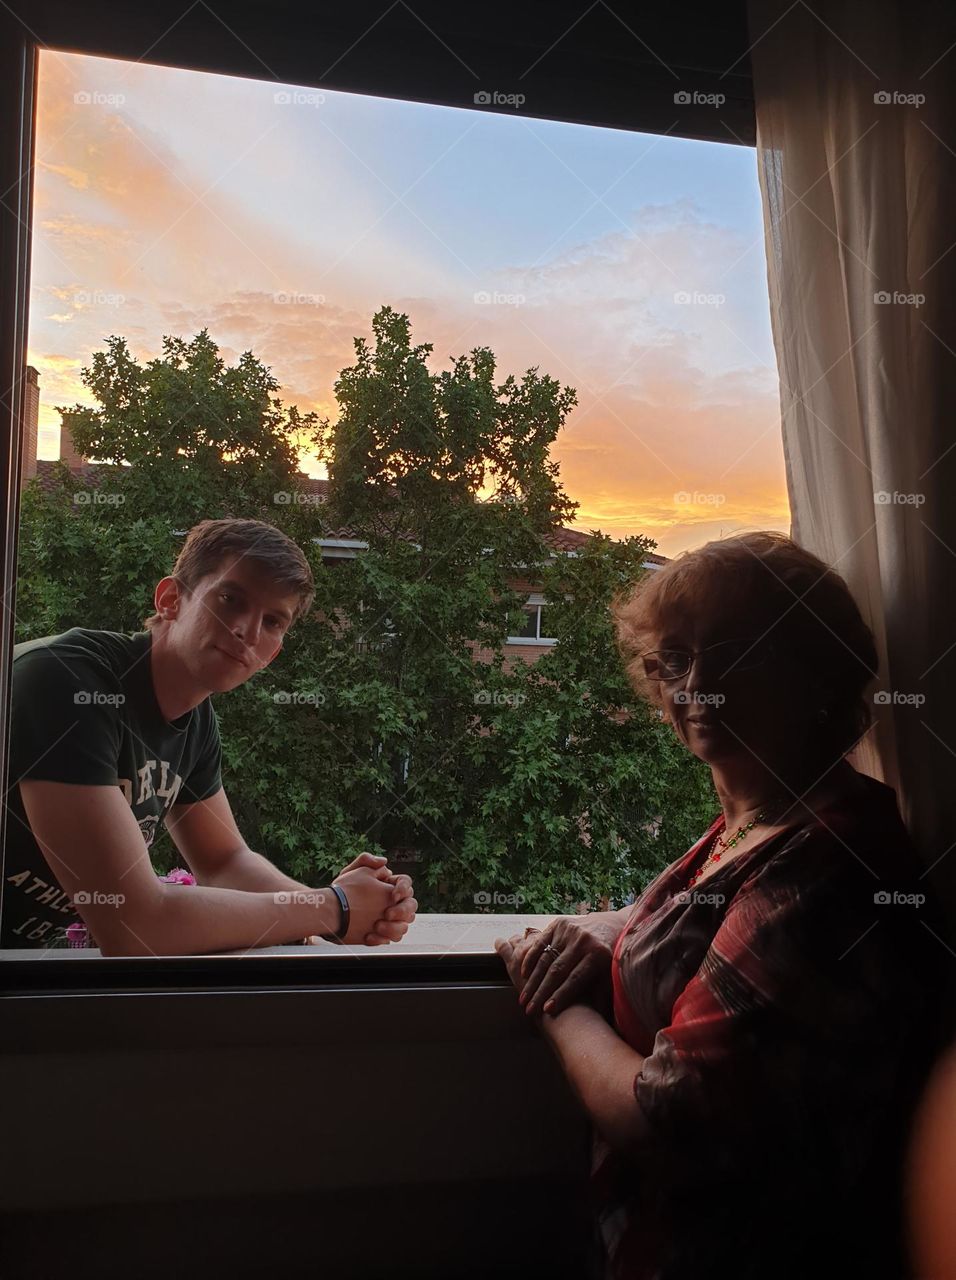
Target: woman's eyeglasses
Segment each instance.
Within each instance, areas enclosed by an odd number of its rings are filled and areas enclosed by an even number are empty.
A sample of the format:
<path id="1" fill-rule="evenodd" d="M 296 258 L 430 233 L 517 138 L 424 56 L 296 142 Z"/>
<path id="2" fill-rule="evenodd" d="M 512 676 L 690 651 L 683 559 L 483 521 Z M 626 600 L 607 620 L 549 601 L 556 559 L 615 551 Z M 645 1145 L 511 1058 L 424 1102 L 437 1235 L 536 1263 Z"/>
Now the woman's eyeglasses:
<path id="1" fill-rule="evenodd" d="M 695 657 L 716 650 L 722 651 L 717 655 L 718 678 L 723 678 L 735 671 L 744 671 L 760 666 L 772 656 L 772 646 L 760 639 L 740 638 L 717 643 L 700 650 L 662 649 L 641 654 L 646 677 L 651 680 L 662 681 L 681 679 L 689 673 Z"/>

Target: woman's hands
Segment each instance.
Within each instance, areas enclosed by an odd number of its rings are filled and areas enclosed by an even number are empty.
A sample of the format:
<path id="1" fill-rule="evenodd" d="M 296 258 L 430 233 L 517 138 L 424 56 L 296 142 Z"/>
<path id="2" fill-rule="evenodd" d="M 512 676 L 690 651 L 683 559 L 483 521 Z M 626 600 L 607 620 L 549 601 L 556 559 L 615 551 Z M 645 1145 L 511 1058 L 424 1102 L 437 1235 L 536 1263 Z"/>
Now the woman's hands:
<path id="1" fill-rule="evenodd" d="M 372 946 L 401 941 L 414 919 L 418 904 L 414 897 L 411 877 L 389 871 L 386 857 L 363 852 L 339 873 L 333 882 L 345 891 L 350 906 L 350 927 L 344 941 L 351 945 L 363 943 Z"/>
<path id="2" fill-rule="evenodd" d="M 527 935 L 514 935 L 508 939 L 499 938 L 495 940 L 495 949 L 504 962 L 509 976 L 516 988 L 520 990 L 524 984 L 524 980 L 521 974 L 521 966 L 531 940 Z"/>
<path id="3" fill-rule="evenodd" d="M 609 997 L 611 959 L 613 950 L 624 924 L 625 911 L 558 917 L 542 931 L 531 928 L 507 940 L 496 939 L 495 949 L 505 962 L 510 978 L 520 993 L 519 1001 L 529 1014 L 543 1012 L 556 1015 L 572 1004 L 585 1002 L 605 1004 Z"/>

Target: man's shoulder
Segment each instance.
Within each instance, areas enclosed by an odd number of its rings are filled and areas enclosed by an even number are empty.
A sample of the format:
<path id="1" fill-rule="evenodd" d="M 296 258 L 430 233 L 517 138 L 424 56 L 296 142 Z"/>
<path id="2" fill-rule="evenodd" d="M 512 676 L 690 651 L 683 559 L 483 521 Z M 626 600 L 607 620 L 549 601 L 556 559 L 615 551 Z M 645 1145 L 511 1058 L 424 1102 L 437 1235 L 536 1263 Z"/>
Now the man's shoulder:
<path id="1" fill-rule="evenodd" d="M 16 644 L 13 651 L 14 677 L 22 671 L 39 669 L 72 672 L 77 670 L 98 672 L 105 676 L 121 677 L 143 652 L 148 641 L 148 633 L 125 633 L 76 627 L 59 634 L 37 638 Z"/>

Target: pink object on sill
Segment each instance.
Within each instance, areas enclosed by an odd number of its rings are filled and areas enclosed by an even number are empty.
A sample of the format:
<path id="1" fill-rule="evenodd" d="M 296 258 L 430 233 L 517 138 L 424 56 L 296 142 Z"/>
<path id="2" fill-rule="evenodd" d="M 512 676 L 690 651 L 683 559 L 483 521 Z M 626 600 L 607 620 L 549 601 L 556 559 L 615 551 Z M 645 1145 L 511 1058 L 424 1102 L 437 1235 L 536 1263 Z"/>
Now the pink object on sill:
<path id="1" fill-rule="evenodd" d="M 87 926 L 82 922 L 74 922 L 65 928 L 65 935 L 69 948 L 89 948 L 97 946 Z M 166 875 L 159 877 L 162 881 L 175 884 L 192 885 L 196 883 L 195 877 L 187 870 L 183 868 L 175 868 Z"/>
<path id="2" fill-rule="evenodd" d="M 91 946 L 92 944 L 87 926 L 79 921 L 67 926 L 65 932 L 69 947 L 76 948 L 83 948 Z"/>
<path id="3" fill-rule="evenodd" d="M 165 882 L 170 883 L 189 885 L 194 885 L 196 882 L 195 877 L 188 871 L 182 868 L 175 868 L 166 875 L 158 877 Z"/>

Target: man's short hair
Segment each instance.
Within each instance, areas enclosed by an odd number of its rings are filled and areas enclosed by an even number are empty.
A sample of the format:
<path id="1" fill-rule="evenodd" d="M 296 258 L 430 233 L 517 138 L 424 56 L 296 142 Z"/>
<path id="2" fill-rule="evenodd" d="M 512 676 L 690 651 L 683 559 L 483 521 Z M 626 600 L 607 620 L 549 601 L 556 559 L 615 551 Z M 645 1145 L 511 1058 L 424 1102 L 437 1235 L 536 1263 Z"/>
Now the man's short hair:
<path id="1" fill-rule="evenodd" d="M 300 597 L 293 614 L 292 624 L 308 611 L 314 598 L 315 586 L 311 569 L 301 549 L 288 536 L 272 525 L 255 519 L 224 518 L 203 520 L 189 531 L 171 573 L 185 593 L 190 594 L 200 581 L 220 568 L 224 561 L 242 557 L 269 575 L 276 586 Z M 163 620 L 157 612 L 144 622 L 145 629 L 151 629 Z"/>

